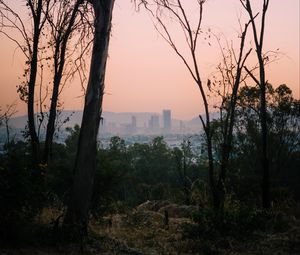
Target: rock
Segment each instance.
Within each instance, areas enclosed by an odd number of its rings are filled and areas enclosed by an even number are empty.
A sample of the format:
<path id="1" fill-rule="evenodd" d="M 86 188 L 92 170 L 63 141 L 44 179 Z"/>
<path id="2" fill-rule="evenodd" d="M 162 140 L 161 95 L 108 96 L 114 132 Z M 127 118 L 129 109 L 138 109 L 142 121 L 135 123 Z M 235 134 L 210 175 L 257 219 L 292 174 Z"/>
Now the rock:
<path id="1" fill-rule="evenodd" d="M 159 201 L 161 200 L 153 201 L 149 201 L 149 200 L 137 207 L 136 210 L 139 212 L 143 212 L 148 211 L 157 212 L 164 216 L 166 210 L 168 213 L 169 217 L 174 218 L 190 218 L 196 211 L 197 213 L 197 207 L 195 206 L 181 205 L 173 204 L 168 201 Z"/>
<path id="2" fill-rule="evenodd" d="M 160 210 L 160 208 L 161 208 L 170 204 L 170 202 L 169 201 L 159 200 L 149 201 L 149 200 L 139 205 L 136 209 L 139 211 L 152 211 L 156 212 Z"/>
<path id="3" fill-rule="evenodd" d="M 193 216 L 193 214 L 197 212 L 197 206 L 178 205 L 176 204 L 170 204 L 160 208 L 158 212 L 160 213 L 164 213 L 164 211 L 168 211 L 168 214 L 170 218 L 189 218 Z"/>
<path id="4" fill-rule="evenodd" d="M 162 225 L 163 224 L 164 216 L 160 213 L 152 211 L 148 211 L 147 210 L 143 211 L 137 211 L 131 214 L 129 219 L 132 224 L 137 226 L 150 227 L 157 227 Z"/>

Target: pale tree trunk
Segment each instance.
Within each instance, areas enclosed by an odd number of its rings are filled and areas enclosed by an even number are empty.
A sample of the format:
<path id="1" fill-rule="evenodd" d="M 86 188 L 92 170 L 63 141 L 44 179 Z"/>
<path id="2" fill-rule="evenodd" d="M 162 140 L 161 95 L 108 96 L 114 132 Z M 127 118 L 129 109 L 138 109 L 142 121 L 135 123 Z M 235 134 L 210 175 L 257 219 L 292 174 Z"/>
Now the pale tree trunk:
<path id="1" fill-rule="evenodd" d="M 97 145 L 97 138 L 100 120 L 102 112 L 102 102 L 104 91 L 104 85 L 106 65 L 111 27 L 111 23 L 114 0 L 95 0 L 90 2 L 93 6 L 95 14 L 95 30 L 93 48 L 89 79 L 85 99 L 85 103 L 81 127 L 77 153 L 75 163 L 73 185 L 69 204 L 64 223 L 65 229 L 71 231 L 72 238 L 80 238 L 87 233 L 90 204 L 92 195 L 96 163 Z"/>

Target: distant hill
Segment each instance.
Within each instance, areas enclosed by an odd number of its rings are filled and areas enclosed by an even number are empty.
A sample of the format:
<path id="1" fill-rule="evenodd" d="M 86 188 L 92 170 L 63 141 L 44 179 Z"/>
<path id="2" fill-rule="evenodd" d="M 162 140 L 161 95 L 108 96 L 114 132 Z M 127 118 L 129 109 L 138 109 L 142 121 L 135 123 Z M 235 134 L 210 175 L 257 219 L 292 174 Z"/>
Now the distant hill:
<path id="1" fill-rule="evenodd" d="M 202 125 L 199 117 L 200 116 L 196 117 L 189 121 L 187 121 L 187 125 L 192 126 L 197 126 Z M 217 112 L 214 112 L 210 113 L 210 118 L 211 120 L 218 119 L 220 116 L 221 115 Z M 205 121 L 205 116 L 204 114 L 200 115 L 202 116 Z"/>
<path id="2" fill-rule="evenodd" d="M 130 124 L 132 120 L 132 116 L 136 116 L 137 127 L 144 127 L 148 126 L 148 122 L 152 115 L 156 115 L 159 116 L 160 127 L 164 126 L 163 125 L 163 121 L 162 114 L 153 112 L 110 112 L 104 111 L 102 116 L 106 124 L 113 123 L 117 126 L 126 125 Z M 63 123 L 68 117 L 68 121 L 61 126 L 64 128 L 69 127 L 73 127 L 77 124 L 80 125 L 82 117 L 82 111 L 71 111 L 67 110 L 69 111 L 64 111 L 59 115 L 58 119 L 60 123 Z M 189 121 L 183 121 L 176 119 L 172 119 L 172 128 L 178 128 L 181 123 L 187 127 L 198 128 L 196 129 L 202 128 L 201 122 L 198 116 Z M 24 116 L 20 116 L 12 118 L 9 123 L 10 123 L 11 128 L 16 129 L 24 129 L 26 125 L 27 121 L 27 117 L 25 114 Z M 211 113 L 211 118 L 216 120 L 219 116 L 219 113 Z"/>
<path id="3" fill-rule="evenodd" d="M 114 123 L 118 126 L 124 124 L 130 124 L 132 116 L 136 116 L 137 126 L 139 127 L 143 127 L 148 124 L 148 122 L 152 115 L 155 115 L 159 116 L 161 127 L 163 122 L 161 114 L 153 112 L 103 112 L 102 116 L 106 123 Z M 82 111 L 63 111 L 59 116 L 59 121 L 62 122 L 68 118 L 70 119 L 62 126 L 67 127 L 72 127 L 76 124 L 81 124 L 82 115 Z M 15 117 L 10 120 L 10 127 L 18 129 L 23 129 L 27 122 L 27 115 Z M 179 126 L 180 120 L 172 119 L 172 124 L 175 126 Z"/>

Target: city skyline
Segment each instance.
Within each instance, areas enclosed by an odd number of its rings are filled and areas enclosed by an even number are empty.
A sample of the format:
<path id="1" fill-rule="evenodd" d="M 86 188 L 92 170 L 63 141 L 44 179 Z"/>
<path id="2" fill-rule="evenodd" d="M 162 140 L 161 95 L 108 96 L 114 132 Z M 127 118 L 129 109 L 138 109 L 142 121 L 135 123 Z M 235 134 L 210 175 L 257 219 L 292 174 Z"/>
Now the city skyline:
<path id="1" fill-rule="evenodd" d="M 202 129 L 200 120 L 198 116 L 188 120 L 184 120 L 172 117 L 172 114 L 168 115 L 172 118 L 168 119 L 170 128 L 165 128 L 164 109 L 159 112 L 108 112 L 104 111 L 102 115 L 102 119 L 100 123 L 101 128 L 100 133 L 116 132 L 116 130 L 122 130 L 122 133 L 132 134 L 142 130 L 142 133 L 159 134 L 169 133 L 175 131 L 177 132 L 186 130 L 184 128 L 193 126 L 193 132 L 199 133 Z M 61 131 L 67 127 L 73 128 L 76 125 L 81 125 L 82 111 L 72 111 L 68 110 L 66 111 L 62 111 L 57 121 L 64 124 L 60 127 Z M 26 115 L 12 117 L 9 121 L 9 125 L 11 129 L 24 129 L 27 122 L 27 115 Z M 211 118 L 217 118 L 218 114 L 216 113 L 211 113 Z M 3 130 L 5 130 L 5 126 L 3 126 Z"/>

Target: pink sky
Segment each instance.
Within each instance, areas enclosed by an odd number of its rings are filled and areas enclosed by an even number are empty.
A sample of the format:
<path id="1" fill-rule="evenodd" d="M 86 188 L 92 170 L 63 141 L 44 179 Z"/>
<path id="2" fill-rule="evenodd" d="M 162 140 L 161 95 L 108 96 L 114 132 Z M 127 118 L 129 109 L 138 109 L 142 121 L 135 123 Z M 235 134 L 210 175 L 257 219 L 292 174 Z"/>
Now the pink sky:
<path id="1" fill-rule="evenodd" d="M 113 26 L 106 82 L 106 94 L 104 100 L 104 111 L 127 112 L 146 111 L 159 112 L 163 109 L 172 109 L 173 117 L 184 119 L 193 118 L 203 111 L 201 99 L 195 84 L 181 62 L 169 47 L 160 37 L 153 27 L 150 17 L 143 11 L 136 13 L 130 0 L 116 0 L 114 13 Z M 279 48 L 284 55 L 281 59 L 267 68 L 267 79 L 275 86 L 285 83 L 292 88 L 295 97 L 299 99 L 299 0 L 271 0 L 267 21 L 265 50 L 275 50 Z M 236 40 L 238 27 L 237 18 L 242 10 L 239 0 L 209 0 L 205 7 L 203 25 L 205 29 L 209 27 L 216 33 L 224 33 L 228 40 Z M 2 107 L 18 99 L 16 91 L 17 77 L 22 75 L 23 62 L 19 56 L 18 52 L 14 53 L 15 48 L 1 35 L 0 40 L 1 49 L 0 54 L 0 103 Z M 220 53 L 215 46 L 209 47 L 203 40 L 200 45 L 199 57 L 202 75 L 205 81 L 219 61 Z M 77 81 L 73 81 L 63 92 L 62 99 L 65 109 L 81 109 L 83 105 L 83 100 L 81 88 Z M 19 115 L 27 112 L 24 103 L 18 102 Z M 245 13 L 242 18 L 246 17 Z"/>

